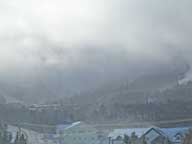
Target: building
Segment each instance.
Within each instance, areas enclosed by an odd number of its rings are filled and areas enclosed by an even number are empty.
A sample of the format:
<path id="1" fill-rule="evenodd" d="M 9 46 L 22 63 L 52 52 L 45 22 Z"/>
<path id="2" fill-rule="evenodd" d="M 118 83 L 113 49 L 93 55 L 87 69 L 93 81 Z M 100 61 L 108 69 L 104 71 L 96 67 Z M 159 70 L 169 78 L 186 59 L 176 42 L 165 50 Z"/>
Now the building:
<path id="1" fill-rule="evenodd" d="M 180 127 L 176 128 L 161 128 L 161 132 L 162 130 L 168 137 L 170 141 L 174 144 L 182 144 L 185 136 L 188 132 L 190 128 L 188 127 Z"/>
<path id="2" fill-rule="evenodd" d="M 141 139 L 145 139 L 146 143 L 149 144 L 165 144 L 169 143 L 174 144 L 182 144 L 185 136 L 187 132 L 188 132 L 190 128 L 188 127 L 170 128 L 160 128 L 153 126 L 154 127 L 146 128 L 138 128 L 120 129 L 116 129 L 111 132 L 108 136 L 109 142 L 107 143 L 112 144 L 123 144 L 125 135 L 129 137 L 131 140 L 131 138 L 133 134 L 137 136 L 140 142 L 136 142 L 139 143 L 143 140 Z"/>
<path id="3" fill-rule="evenodd" d="M 142 135 L 140 139 L 143 139 L 144 138 L 147 144 L 168 144 L 167 141 L 170 141 L 168 136 L 161 130 L 159 128 L 153 127 L 151 128 Z"/>
<path id="4" fill-rule="evenodd" d="M 86 124 L 83 122 L 76 122 L 70 125 L 65 127 L 64 125 L 63 130 L 60 129 L 59 132 L 59 144 L 106 144 L 108 142 L 107 135 L 102 132 L 99 131 L 95 128 L 90 125 Z"/>
<path id="5" fill-rule="evenodd" d="M 55 110 L 59 109 L 60 105 L 56 104 L 52 104 L 48 105 L 44 104 L 34 104 L 30 106 L 27 108 L 31 111 L 36 111 L 49 110 Z"/>

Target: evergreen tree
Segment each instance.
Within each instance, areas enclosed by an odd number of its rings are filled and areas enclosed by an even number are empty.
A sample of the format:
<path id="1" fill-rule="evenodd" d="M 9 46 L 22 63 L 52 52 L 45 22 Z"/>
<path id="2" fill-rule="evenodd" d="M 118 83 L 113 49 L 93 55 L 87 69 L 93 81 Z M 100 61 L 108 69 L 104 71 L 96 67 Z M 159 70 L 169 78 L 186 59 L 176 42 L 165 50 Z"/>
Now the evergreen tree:
<path id="1" fill-rule="evenodd" d="M 138 137 L 134 131 L 131 135 L 131 139 L 130 137 L 131 141 L 131 144 L 138 144 L 139 139 L 138 138 Z"/>
<path id="2" fill-rule="evenodd" d="M 20 138 L 20 144 L 27 144 L 27 141 L 23 133 Z"/>
<path id="3" fill-rule="evenodd" d="M 14 143 L 15 144 L 19 144 L 19 132 L 16 133 L 16 137 Z"/>
<path id="4" fill-rule="evenodd" d="M 7 126 L 2 124 L 0 124 L 0 144 L 10 144 L 11 138 L 12 138 L 11 133 L 8 133 L 7 128 Z"/>
<path id="5" fill-rule="evenodd" d="M 128 135 L 124 135 L 124 139 L 123 140 L 125 144 L 130 144 L 130 139 Z"/>
<path id="6" fill-rule="evenodd" d="M 141 144 L 147 144 L 146 138 L 143 136 L 141 139 Z"/>
<path id="7" fill-rule="evenodd" d="M 19 132 L 17 132 L 16 137 L 14 144 L 27 144 L 27 140 L 24 135 L 25 134 L 23 134 Z"/>
<path id="8" fill-rule="evenodd" d="M 192 144 L 192 130 L 191 128 L 185 136 L 184 139 L 183 144 Z"/>
<path id="9" fill-rule="evenodd" d="M 167 138 L 166 137 L 164 144 L 171 144 L 170 140 Z"/>

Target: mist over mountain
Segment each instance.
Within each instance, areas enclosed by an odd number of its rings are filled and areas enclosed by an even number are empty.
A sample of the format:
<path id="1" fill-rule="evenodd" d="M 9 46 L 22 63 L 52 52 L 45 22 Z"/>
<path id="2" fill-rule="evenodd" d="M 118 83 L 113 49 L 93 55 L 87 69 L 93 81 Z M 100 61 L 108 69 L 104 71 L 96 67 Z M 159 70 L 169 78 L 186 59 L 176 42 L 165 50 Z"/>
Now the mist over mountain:
<path id="1" fill-rule="evenodd" d="M 80 67 L 76 67 L 68 69 L 64 68 L 59 65 L 54 65 L 36 68 L 36 74 L 27 74 L 26 76 L 24 71 L 22 74 L 22 70 L 16 74 L 11 73 L 6 74 L 6 76 L 1 77 L 1 83 L 0 81 L 1 91 L 1 95 L 6 97 L 7 96 L 12 97 L 27 103 L 43 103 L 48 102 L 55 101 L 55 99 L 62 99 L 73 96 L 80 96 L 86 93 L 90 93 L 90 98 L 93 95 L 105 95 L 106 92 L 118 96 L 117 92 L 124 91 L 120 88 L 124 87 L 124 89 L 130 89 L 133 91 L 154 91 L 168 88 L 176 85 L 178 81 L 183 79 L 190 68 L 186 63 L 179 62 L 175 64 L 176 60 L 165 63 L 146 64 L 140 65 L 140 62 L 134 60 L 130 65 L 126 57 L 118 56 L 117 57 L 118 53 L 104 54 L 102 50 L 97 50 L 98 52 L 94 51 L 94 53 L 89 53 L 90 58 L 86 58 L 84 65 Z M 103 53 L 105 58 L 100 57 L 100 60 L 95 60 L 94 56 Z M 100 91 L 105 91 L 104 93 L 100 93 Z"/>

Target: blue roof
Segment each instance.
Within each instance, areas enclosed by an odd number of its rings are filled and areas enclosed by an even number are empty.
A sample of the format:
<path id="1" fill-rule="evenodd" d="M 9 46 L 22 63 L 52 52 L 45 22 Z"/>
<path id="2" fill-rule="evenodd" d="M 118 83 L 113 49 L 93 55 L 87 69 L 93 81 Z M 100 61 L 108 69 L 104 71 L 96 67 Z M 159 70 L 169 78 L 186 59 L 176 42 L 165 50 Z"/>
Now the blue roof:
<path id="1" fill-rule="evenodd" d="M 189 131 L 190 127 L 180 127 L 176 128 L 160 128 L 161 131 L 167 136 L 171 139 L 173 139 L 174 136 L 179 133 L 179 134 L 184 135 Z"/>

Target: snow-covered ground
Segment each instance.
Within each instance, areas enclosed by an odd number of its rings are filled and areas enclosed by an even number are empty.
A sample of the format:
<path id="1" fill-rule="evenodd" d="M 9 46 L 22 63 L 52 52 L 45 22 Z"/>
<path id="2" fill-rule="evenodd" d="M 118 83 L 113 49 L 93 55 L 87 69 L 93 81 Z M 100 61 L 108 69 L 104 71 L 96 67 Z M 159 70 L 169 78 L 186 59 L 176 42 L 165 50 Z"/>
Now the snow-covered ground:
<path id="1" fill-rule="evenodd" d="M 32 131 L 27 129 L 20 128 L 13 126 L 9 125 L 8 127 L 8 131 L 11 132 L 13 137 L 12 142 L 13 142 L 16 137 L 16 133 L 19 132 L 23 133 L 27 138 L 28 142 L 28 144 L 57 144 L 53 141 L 55 140 L 47 139 L 46 140 L 45 134 L 34 132 L 36 131 Z"/>

